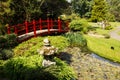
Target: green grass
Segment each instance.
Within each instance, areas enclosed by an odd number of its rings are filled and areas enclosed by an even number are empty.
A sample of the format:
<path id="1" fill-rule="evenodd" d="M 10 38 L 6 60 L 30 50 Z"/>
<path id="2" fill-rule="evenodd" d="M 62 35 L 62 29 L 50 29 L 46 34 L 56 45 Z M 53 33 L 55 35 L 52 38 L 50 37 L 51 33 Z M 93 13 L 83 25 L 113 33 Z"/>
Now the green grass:
<path id="1" fill-rule="evenodd" d="M 113 28 L 114 29 L 109 30 L 105 30 L 100 28 L 97 24 L 98 23 L 89 22 L 89 23 L 94 29 L 93 33 L 94 31 L 95 33 L 103 35 L 104 34 L 109 34 L 110 32 L 111 31 L 115 29 L 116 27 L 120 26 L 120 22 L 110 22 L 110 23 Z"/>
<path id="2" fill-rule="evenodd" d="M 118 35 L 120 35 L 120 31 L 119 30 Z"/>
<path id="3" fill-rule="evenodd" d="M 87 40 L 87 44 L 88 48 L 96 54 L 98 54 L 98 55 L 111 60 L 115 62 L 120 62 L 120 41 L 118 41 L 113 39 L 109 39 L 99 38 L 92 37 L 85 35 L 85 36 Z M 114 48 L 114 50 L 111 49 L 111 46 L 115 47 Z"/>

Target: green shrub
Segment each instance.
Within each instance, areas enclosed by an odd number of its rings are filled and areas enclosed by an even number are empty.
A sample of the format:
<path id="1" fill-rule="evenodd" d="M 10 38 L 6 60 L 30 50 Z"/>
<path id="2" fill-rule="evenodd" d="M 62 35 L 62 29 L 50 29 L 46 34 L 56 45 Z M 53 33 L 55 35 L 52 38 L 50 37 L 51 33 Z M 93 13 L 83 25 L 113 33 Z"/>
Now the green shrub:
<path id="1" fill-rule="evenodd" d="M 5 74 L 6 74 L 9 79 L 14 80 L 34 80 L 33 77 L 34 77 L 34 78 L 38 76 L 38 75 L 35 74 L 35 70 L 36 71 L 40 68 L 41 70 L 43 58 L 42 56 L 34 55 L 35 56 L 25 57 L 18 57 L 11 59 L 8 61 L 6 63 L 4 67 Z M 33 78 L 32 79 L 25 79 L 29 77 L 29 78 Z"/>
<path id="2" fill-rule="evenodd" d="M 64 35 L 67 39 L 68 37 L 69 43 L 70 41 L 70 46 L 72 46 L 85 47 L 87 45 L 87 41 L 86 40 L 80 33 L 76 33 L 70 32 L 71 33 L 67 33 Z"/>
<path id="3" fill-rule="evenodd" d="M 71 22 L 69 26 L 71 31 L 79 31 L 85 33 L 89 32 L 88 31 L 88 29 L 90 26 L 86 20 L 84 19 L 77 19 L 79 20 L 74 20 Z"/>
<path id="4" fill-rule="evenodd" d="M 4 61 L 2 60 L 0 60 L 0 78 L 6 77 L 5 76 L 5 74 L 3 68 L 4 70 Z"/>
<path id="5" fill-rule="evenodd" d="M 110 30 L 114 28 L 110 25 L 108 26 L 107 27 L 106 25 L 105 30 Z"/>
<path id="6" fill-rule="evenodd" d="M 40 49 L 43 45 L 43 39 L 47 37 L 36 37 L 38 38 L 33 38 L 20 44 L 15 48 L 14 49 L 14 56 L 29 56 L 34 54 L 38 54 L 37 49 Z M 57 47 L 59 51 L 58 52 L 62 51 L 65 47 L 69 46 L 69 42 L 68 42 L 67 38 L 66 38 L 62 36 L 48 36 L 48 38 L 50 41 L 52 46 L 56 47 L 56 49 Z"/>
<path id="7" fill-rule="evenodd" d="M 108 39 L 110 38 L 110 35 L 108 34 L 103 34 L 107 40 Z"/>
<path id="8" fill-rule="evenodd" d="M 2 36 L 4 35 L 0 36 L 0 48 L 7 48 L 16 46 L 18 44 L 17 40 L 17 36 L 14 34 L 5 34 L 7 35 Z"/>
<path id="9" fill-rule="evenodd" d="M 10 58 L 13 57 L 13 51 L 10 49 L 4 49 L 0 51 L 0 60 L 5 60 Z"/>
<path id="10" fill-rule="evenodd" d="M 10 80 L 67 80 L 76 79 L 76 75 L 73 69 L 71 68 L 65 63 L 59 59 L 57 58 L 54 59 L 55 62 L 56 60 L 56 65 L 52 65 L 48 67 L 43 67 L 42 64 L 43 57 L 42 56 L 34 55 L 35 56 L 25 57 L 20 57 L 14 58 L 6 62 L 4 68 L 5 73 Z"/>

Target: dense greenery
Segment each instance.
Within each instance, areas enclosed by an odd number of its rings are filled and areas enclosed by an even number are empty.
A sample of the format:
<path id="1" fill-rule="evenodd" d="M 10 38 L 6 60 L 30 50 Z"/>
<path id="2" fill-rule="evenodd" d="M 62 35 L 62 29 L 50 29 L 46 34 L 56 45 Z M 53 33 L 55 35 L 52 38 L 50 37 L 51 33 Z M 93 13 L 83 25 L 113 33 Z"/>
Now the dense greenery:
<path id="1" fill-rule="evenodd" d="M 68 40 L 70 44 L 70 46 L 75 47 L 75 46 L 78 47 L 86 47 L 87 43 L 86 39 L 81 35 L 83 34 L 70 32 L 68 33 L 67 33 L 64 35 L 67 39 L 68 37 Z"/>
<path id="2" fill-rule="evenodd" d="M 69 5 L 67 1 L 65 0 L 57 0 L 53 2 L 52 0 L 18 0 L 20 1 L 12 0 L 6 0 L 4 1 L 0 1 L 2 4 L 0 8 L 0 23 L 5 24 L 5 25 L 8 24 L 12 25 L 20 23 L 23 23 L 25 20 L 30 21 L 34 19 L 39 19 L 40 17 L 46 19 L 47 17 L 56 18 L 64 12 L 64 11 L 68 6 Z"/>
<path id="3" fill-rule="evenodd" d="M 35 54 L 38 54 L 37 49 L 40 49 L 43 45 L 43 39 L 47 37 L 36 37 L 38 38 L 33 38 L 18 45 L 18 46 L 14 48 L 14 56 L 24 56 L 22 55 L 27 56 Z M 51 42 L 51 45 L 57 48 L 58 48 L 59 51 L 57 52 L 59 52 L 65 48 L 65 47 L 69 46 L 69 42 L 68 41 L 65 37 L 59 36 L 48 36 L 48 38 Z"/>
<path id="4" fill-rule="evenodd" d="M 85 33 L 89 32 L 88 31 L 88 29 L 90 26 L 86 20 L 84 19 L 75 19 L 77 20 L 73 20 L 69 25 L 71 31 L 79 31 Z"/>
<path id="5" fill-rule="evenodd" d="M 60 60 L 61 59 L 55 58 L 54 60 L 56 63 L 56 65 L 52 65 L 48 67 L 43 67 L 42 65 L 43 57 L 38 55 L 33 55 L 35 56 L 25 57 L 17 57 L 7 61 L 5 64 L 4 69 L 6 76 L 7 77 L 11 80 L 43 80 L 41 79 L 48 80 L 69 80 L 74 79 L 76 78 L 76 74 L 74 73 L 73 69 L 68 66 L 67 64 Z"/>
<path id="6" fill-rule="evenodd" d="M 87 40 L 87 42 L 88 48 L 96 54 L 97 54 L 103 57 L 111 60 L 116 62 L 120 62 L 120 57 L 119 59 L 120 55 L 119 52 L 120 54 L 119 45 L 120 41 L 115 40 L 111 39 L 98 38 L 87 36 L 85 36 Z M 114 49 L 110 48 L 113 47 L 114 47 Z"/>
<path id="7" fill-rule="evenodd" d="M 0 48 L 4 48 L 7 47 L 7 48 L 16 46 L 17 44 L 17 36 L 14 34 L 7 34 L 3 36 L 0 36 Z"/>

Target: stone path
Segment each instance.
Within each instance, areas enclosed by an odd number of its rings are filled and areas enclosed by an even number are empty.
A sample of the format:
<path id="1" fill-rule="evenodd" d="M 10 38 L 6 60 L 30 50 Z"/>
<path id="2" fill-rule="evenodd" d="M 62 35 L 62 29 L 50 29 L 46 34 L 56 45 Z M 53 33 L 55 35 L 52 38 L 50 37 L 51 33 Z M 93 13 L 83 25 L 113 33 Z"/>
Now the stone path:
<path id="1" fill-rule="evenodd" d="M 112 38 L 113 38 L 120 41 L 120 35 L 118 35 L 118 32 L 120 32 L 120 26 L 118 27 L 116 27 L 116 29 L 110 32 L 111 39 Z"/>

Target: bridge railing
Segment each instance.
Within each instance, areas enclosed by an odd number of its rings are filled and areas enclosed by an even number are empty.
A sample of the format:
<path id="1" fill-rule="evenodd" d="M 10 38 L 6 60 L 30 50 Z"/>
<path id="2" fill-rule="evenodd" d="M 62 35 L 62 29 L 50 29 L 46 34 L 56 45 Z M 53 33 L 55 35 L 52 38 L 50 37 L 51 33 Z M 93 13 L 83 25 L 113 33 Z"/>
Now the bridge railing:
<path id="1" fill-rule="evenodd" d="M 45 20 L 40 19 L 36 21 L 37 20 L 34 20 L 30 22 L 26 21 L 22 24 L 18 24 L 13 26 L 8 26 L 7 29 L 8 34 L 14 33 L 18 35 L 16 36 L 19 36 L 23 34 L 28 34 L 26 33 L 34 32 L 34 37 L 38 36 L 37 35 L 36 31 L 39 30 L 46 30 L 47 28 L 47 33 L 50 34 L 51 32 L 56 32 L 54 31 L 55 30 L 51 31 L 51 29 L 57 29 L 57 32 L 62 33 L 63 32 L 67 32 L 69 28 L 68 27 L 68 23 L 66 23 L 63 21 L 59 19 L 58 20 L 54 20 L 47 18 L 49 19 Z"/>

